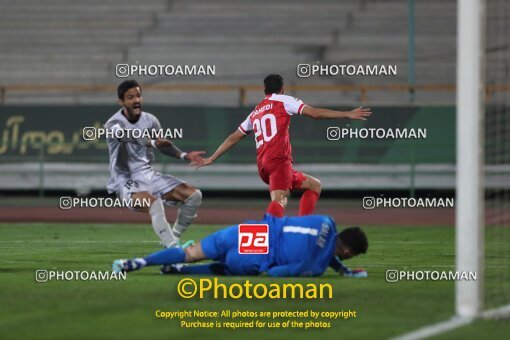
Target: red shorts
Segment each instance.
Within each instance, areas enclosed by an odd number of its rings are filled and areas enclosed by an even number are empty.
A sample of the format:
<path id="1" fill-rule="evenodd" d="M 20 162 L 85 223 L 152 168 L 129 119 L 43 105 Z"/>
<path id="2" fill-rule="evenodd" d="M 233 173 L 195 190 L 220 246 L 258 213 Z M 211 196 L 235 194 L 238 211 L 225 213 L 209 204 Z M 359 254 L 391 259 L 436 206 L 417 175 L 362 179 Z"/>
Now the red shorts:
<path id="1" fill-rule="evenodd" d="M 292 164 L 290 160 L 278 160 L 266 163 L 262 166 L 259 165 L 259 176 L 267 185 L 269 183 L 270 191 L 279 190 L 290 190 L 299 189 L 306 178 L 304 174 L 292 168 Z"/>

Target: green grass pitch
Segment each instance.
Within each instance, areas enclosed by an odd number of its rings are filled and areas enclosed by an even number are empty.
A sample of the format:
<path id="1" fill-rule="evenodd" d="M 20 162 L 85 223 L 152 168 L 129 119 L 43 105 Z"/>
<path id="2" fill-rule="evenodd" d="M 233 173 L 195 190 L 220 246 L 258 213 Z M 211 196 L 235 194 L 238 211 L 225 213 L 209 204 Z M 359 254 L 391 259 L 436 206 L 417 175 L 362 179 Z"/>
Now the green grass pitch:
<path id="1" fill-rule="evenodd" d="M 406 281 L 388 284 L 385 280 L 385 271 L 389 269 L 410 270 L 454 270 L 454 229 L 449 227 L 395 227 L 379 226 L 365 227 L 369 240 L 369 253 L 346 262 L 351 267 L 362 267 L 368 270 L 369 277 L 365 279 L 342 278 L 330 271 L 320 278 L 292 278 L 274 279 L 267 277 L 250 278 L 252 283 L 291 282 L 316 282 L 333 284 L 333 299 L 319 300 L 294 299 L 282 300 L 216 300 L 211 298 L 186 300 L 178 297 L 175 286 L 182 276 L 160 275 L 157 267 L 129 274 L 126 281 L 54 281 L 36 284 L 35 273 L 37 269 L 60 270 L 109 270 L 112 261 L 117 258 L 141 256 L 159 249 L 151 227 L 146 225 L 60 224 L 0 224 L 0 339 L 142 339 L 170 338 L 203 339 L 210 336 L 219 339 L 309 339 L 313 337 L 324 339 L 354 338 L 359 339 L 384 339 L 451 318 L 454 308 L 454 281 Z M 187 310 L 245 310 L 260 311 L 307 310 L 326 311 L 357 310 L 357 318 L 333 321 L 329 329 L 212 329 L 181 329 L 178 320 L 157 319 L 154 314 L 157 309 L 168 311 Z M 448 339 L 506 338 L 510 330 L 509 323 L 500 321 L 482 321 L 438 337 Z M 220 227 L 218 226 L 193 226 L 185 236 L 198 240 Z M 510 267 L 510 258 L 489 257 L 489 270 L 499 270 Z M 230 277 L 221 279 L 223 283 L 243 282 L 248 278 Z M 492 240 L 496 246 L 492 248 L 495 254 L 501 254 L 496 245 L 509 247 Z"/>

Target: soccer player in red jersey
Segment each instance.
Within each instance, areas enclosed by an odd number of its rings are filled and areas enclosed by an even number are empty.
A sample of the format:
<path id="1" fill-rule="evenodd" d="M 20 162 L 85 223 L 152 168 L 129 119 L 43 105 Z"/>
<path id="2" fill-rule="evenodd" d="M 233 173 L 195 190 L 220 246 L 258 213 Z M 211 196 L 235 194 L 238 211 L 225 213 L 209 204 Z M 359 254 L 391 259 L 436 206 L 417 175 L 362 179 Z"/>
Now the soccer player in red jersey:
<path id="1" fill-rule="evenodd" d="M 299 190 L 303 191 L 299 206 L 299 216 L 308 215 L 314 211 L 316 203 L 321 193 L 321 185 L 319 180 L 311 176 L 293 169 L 292 164 L 292 152 L 289 137 L 289 131 L 290 118 L 295 115 L 302 115 L 317 119 L 332 119 L 347 118 L 357 120 L 364 120 L 371 115 L 370 109 L 360 107 L 351 111 L 344 112 L 312 107 L 303 103 L 301 100 L 284 94 L 283 78 L 276 74 L 270 74 L 264 80 L 265 92 L 266 96 L 234 132 L 225 139 L 212 156 L 196 162 L 192 162 L 197 168 L 211 164 L 253 130 L 256 144 L 258 172 L 261 178 L 270 188 L 271 202 L 266 212 L 278 217 L 283 216 L 290 190 Z"/>

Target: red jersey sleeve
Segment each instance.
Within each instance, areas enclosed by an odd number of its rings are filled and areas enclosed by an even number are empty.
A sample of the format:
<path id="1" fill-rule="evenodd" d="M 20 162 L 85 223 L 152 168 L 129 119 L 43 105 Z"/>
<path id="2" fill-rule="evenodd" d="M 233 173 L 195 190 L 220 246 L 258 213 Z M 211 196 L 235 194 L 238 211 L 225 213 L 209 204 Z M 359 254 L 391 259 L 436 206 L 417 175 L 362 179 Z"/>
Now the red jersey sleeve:
<path id="1" fill-rule="evenodd" d="M 282 102 L 284 105 L 285 110 L 287 114 L 293 116 L 291 115 L 301 114 L 303 109 L 305 105 L 302 100 L 299 99 L 291 96 L 283 95 L 274 95 L 273 94 L 272 99 Z"/>

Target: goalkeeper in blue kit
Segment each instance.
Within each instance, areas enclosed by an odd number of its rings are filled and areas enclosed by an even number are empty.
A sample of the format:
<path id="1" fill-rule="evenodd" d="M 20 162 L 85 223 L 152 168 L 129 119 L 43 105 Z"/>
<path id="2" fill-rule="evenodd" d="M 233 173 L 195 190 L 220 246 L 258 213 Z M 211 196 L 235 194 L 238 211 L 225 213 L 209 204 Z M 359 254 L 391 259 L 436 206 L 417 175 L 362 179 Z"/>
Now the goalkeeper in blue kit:
<path id="1" fill-rule="evenodd" d="M 169 274 L 240 275 L 258 275 L 266 272 L 269 276 L 278 277 L 321 276 L 329 266 L 343 276 L 356 277 L 367 277 L 367 272 L 363 270 L 351 270 L 341 262 L 368 251 L 368 242 L 365 233 L 358 227 L 351 227 L 337 233 L 335 221 L 330 217 L 323 215 L 314 215 L 295 217 L 285 217 L 279 218 L 266 213 L 262 221 L 248 221 L 243 224 L 268 224 L 268 254 L 243 254 L 239 252 L 239 238 L 238 225 L 234 225 L 215 232 L 196 244 L 185 248 L 172 248 L 159 251 L 142 258 L 136 258 L 129 260 L 122 259 L 114 261 L 112 268 L 115 272 L 139 270 L 146 266 L 161 265 L 162 273 Z M 203 260 L 212 260 L 215 262 L 199 265 L 185 265 Z"/>

